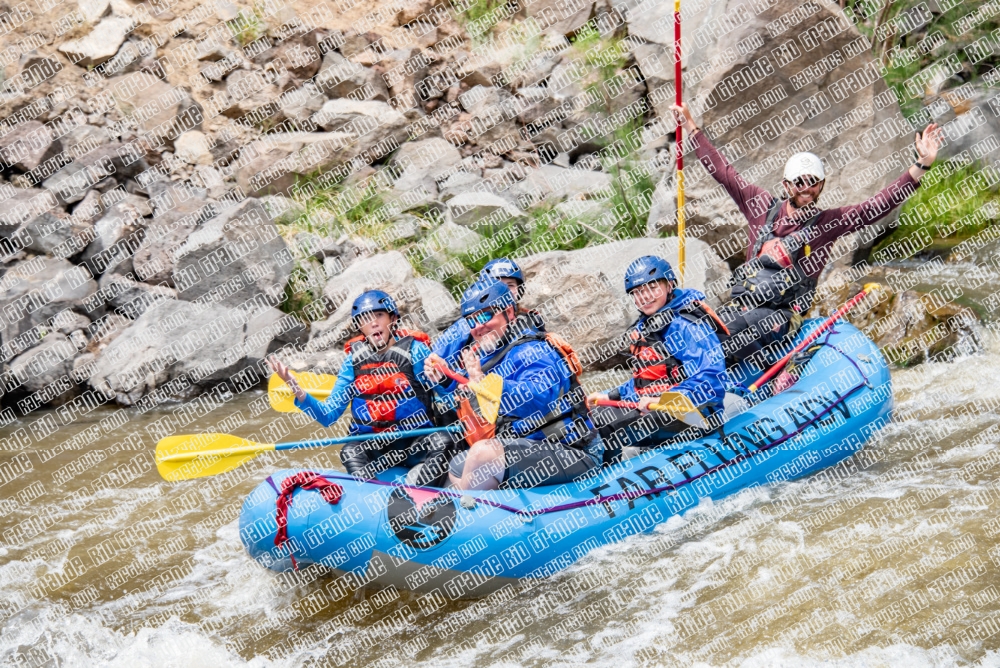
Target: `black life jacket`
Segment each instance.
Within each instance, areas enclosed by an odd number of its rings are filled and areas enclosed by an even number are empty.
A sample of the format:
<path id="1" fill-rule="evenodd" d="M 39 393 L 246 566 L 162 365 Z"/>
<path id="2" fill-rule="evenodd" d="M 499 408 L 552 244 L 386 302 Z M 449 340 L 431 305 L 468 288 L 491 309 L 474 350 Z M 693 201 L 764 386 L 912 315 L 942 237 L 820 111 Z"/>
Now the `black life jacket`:
<path id="1" fill-rule="evenodd" d="M 393 428 L 403 430 L 433 426 L 430 393 L 417 378 L 413 366 L 411 350 L 413 343 L 418 340 L 429 345 L 429 337 L 423 332 L 398 329 L 394 334 L 397 338 L 391 345 L 379 352 L 370 345 L 363 335 L 350 339 L 345 345 L 345 352 L 350 354 L 354 372 L 354 385 L 355 395 L 351 400 L 352 423 L 351 434 L 381 432 Z"/>
<path id="2" fill-rule="evenodd" d="M 732 290 L 732 302 L 746 309 L 761 307 L 802 311 L 807 310 L 809 304 L 803 304 L 798 300 L 814 291 L 817 281 L 803 273 L 799 268 L 801 260 L 811 254 L 810 240 L 815 236 L 815 224 L 819 217 L 818 212 L 804 223 L 799 230 L 780 239 L 792 262 L 786 269 L 768 255 L 762 255 L 762 248 L 767 241 L 778 238 L 774 233 L 775 223 L 785 200 L 774 200 L 769 208 L 765 222 L 756 239 L 748 261 L 734 272 L 734 284 Z"/>
<path id="3" fill-rule="evenodd" d="M 533 341 L 544 342 L 556 350 L 568 367 L 570 389 L 555 402 L 555 406 L 550 412 L 539 419 L 530 420 L 501 414 L 496 421 L 496 435 L 500 438 L 523 438 L 538 431 L 549 441 L 558 442 L 571 447 L 581 448 L 588 444 L 594 435 L 594 427 L 586 400 L 586 393 L 579 382 L 582 366 L 575 352 L 561 336 L 536 329 L 532 326 L 540 319 L 532 310 L 519 314 L 519 319 L 529 315 L 522 331 L 496 355 L 483 364 L 482 371 L 486 373 L 500 365 L 510 352 L 517 347 Z"/>
<path id="4" fill-rule="evenodd" d="M 681 317 L 691 322 L 708 324 L 718 336 L 729 333 L 721 320 L 709 306 L 700 300 L 694 300 L 675 310 L 671 309 L 658 312 L 644 319 L 640 327 L 634 325 L 627 334 L 629 339 L 628 350 L 629 363 L 632 368 L 633 383 L 637 394 L 641 396 L 658 396 L 687 378 L 683 365 L 667 349 L 659 334 L 665 331 L 676 317 Z"/>

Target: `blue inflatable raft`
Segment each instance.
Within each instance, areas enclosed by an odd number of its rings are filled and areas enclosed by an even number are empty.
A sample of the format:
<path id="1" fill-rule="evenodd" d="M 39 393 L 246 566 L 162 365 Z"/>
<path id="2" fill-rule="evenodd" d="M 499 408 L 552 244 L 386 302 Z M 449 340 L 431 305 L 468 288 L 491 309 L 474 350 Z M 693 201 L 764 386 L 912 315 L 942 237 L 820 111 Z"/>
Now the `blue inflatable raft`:
<path id="1" fill-rule="evenodd" d="M 572 484 L 517 490 L 469 492 L 404 485 L 406 469 L 391 469 L 377 480 L 360 480 L 335 470 L 318 470 L 319 478 L 291 469 L 272 474 L 246 498 L 240 517 L 240 536 L 251 557 L 272 570 L 285 571 L 317 562 L 343 575 L 344 587 L 375 583 L 424 592 L 437 590 L 452 599 L 485 595 L 513 581 L 545 577 L 569 566 L 593 549 L 648 530 L 698 504 L 700 497 L 720 498 L 748 487 L 801 477 L 830 466 L 853 454 L 887 419 L 893 403 L 889 371 L 879 349 L 853 326 L 840 322 L 817 340 L 823 345 L 810 362 L 804 375 L 790 390 L 763 400 L 704 437 L 667 448 L 655 449 L 601 470 L 592 477 Z M 278 494 L 287 478 L 298 475 L 317 482 L 292 488 L 281 500 Z M 278 546 L 278 500 L 283 501 L 286 518 Z M 799 338 L 820 322 L 808 321 Z"/>

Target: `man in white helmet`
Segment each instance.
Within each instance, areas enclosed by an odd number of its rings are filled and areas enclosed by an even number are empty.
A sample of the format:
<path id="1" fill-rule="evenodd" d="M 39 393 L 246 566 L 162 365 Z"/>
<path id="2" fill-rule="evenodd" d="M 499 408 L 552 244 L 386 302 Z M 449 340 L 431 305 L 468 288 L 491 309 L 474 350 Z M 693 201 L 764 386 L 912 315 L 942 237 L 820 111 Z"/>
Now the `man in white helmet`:
<path id="1" fill-rule="evenodd" d="M 941 144 L 941 129 L 932 123 L 914 139 L 918 159 L 895 181 L 863 203 L 821 211 L 816 205 L 825 185 L 825 172 L 821 159 L 813 153 L 797 153 L 788 160 L 783 175 L 785 199 L 776 199 L 766 190 L 745 181 L 700 131 L 685 104 L 673 108 L 694 145 L 696 154 L 711 175 L 724 187 L 748 221 L 748 246 L 745 264 L 735 271 L 732 300 L 717 312 L 729 330 L 729 336 L 720 337 L 729 367 L 752 356 L 765 364 L 786 338 L 795 334 L 804 314 L 810 309 L 817 280 L 827 262 L 834 243 L 838 238 L 872 224 L 885 217 L 919 187 L 921 177 L 931 168 Z"/>

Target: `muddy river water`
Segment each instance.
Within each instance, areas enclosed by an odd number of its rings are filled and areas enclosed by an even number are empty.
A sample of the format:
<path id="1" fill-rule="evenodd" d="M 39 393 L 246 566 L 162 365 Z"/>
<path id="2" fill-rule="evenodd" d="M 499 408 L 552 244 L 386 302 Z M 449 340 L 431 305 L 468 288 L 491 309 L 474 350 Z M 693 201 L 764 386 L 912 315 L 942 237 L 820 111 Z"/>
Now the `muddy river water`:
<path id="1" fill-rule="evenodd" d="M 41 410 L 0 430 L 0 665 L 326 666 L 643 665 L 849 666 L 1000 665 L 1000 343 L 984 330 L 982 353 L 893 372 L 897 419 L 849 461 L 848 476 L 822 476 L 744 491 L 714 504 L 709 501 L 648 533 L 596 550 L 559 576 L 520 589 L 510 587 L 481 600 L 443 603 L 408 592 L 370 587 L 346 594 L 314 568 L 286 576 L 269 573 L 245 555 L 236 522 L 242 500 L 270 470 L 307 466 L 340 467 L 335 448 L 259 459 L 227 476 L 177 483 L 162 482 L 152 461 L 155 442 L 164 429 L 185 433 L 223 431 L 263 441 L 311 437 L 319 426 L 268 410 L 264 392 L 256 391 L 218 405 L 207 399 L 147 411 L 99 407 L 86 414 Z M 47 428 L 59 428 L 42 446 L 20 447 L 19 430 Z M 962 269 L 948 266 L 948 279 L 961 283 Z"/>

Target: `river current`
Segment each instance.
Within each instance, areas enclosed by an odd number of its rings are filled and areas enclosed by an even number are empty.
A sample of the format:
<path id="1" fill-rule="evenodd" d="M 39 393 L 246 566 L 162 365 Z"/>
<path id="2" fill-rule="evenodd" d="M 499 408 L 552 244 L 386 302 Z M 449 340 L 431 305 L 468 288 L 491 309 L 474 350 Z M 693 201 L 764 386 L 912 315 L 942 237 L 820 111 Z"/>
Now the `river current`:
<path id="1" fill-rule="evenodd" d="M 268 410 L 264 392 L 251 392 L 224 403 L 203 399 L 146 411 L 100 407 L 85 414 L 41 410 L 0 430 L 0 665 L 341 666 L 645 665 L 851 666 L 1000 665 L 1000 344 L 989 330 L 982 331 L 982 353 L 892 372 L 897 418 L 835 474 L 750 489 L 715 503 L 707 501 L 653 531 L 594 551 L 567 571 L 530 587 L 505 589 L 479 601 L 439 602 L 408 592 L 370 587 L 346 593 L 318 569 L 277 576 L 249 559 L 240 542 L 236 519 L 243 499 L 271 470 L 305 466 L 340 468 L 335 448 L 259 459 L 226 476 L 178 483 L 162 482 L 153 465 L 153 447 L 165 427 L 181 433 L 223 431 L 262 441 L 309 438 L 319 426 Z M 40 419 L 60 428 L 42 447 L 20 447 L 17 433 Z M 940 279 L 962 284 L 962 266 L 948 265 Z"/>

